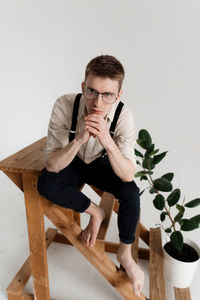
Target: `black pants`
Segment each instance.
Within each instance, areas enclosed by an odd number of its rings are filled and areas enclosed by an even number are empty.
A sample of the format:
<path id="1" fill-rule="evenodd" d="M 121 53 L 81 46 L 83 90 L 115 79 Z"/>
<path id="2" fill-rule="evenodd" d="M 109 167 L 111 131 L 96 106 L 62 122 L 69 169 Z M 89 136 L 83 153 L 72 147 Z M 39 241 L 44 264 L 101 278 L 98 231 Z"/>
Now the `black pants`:
<path id="1" fill-rule="evenodd" d="M 140 206 L 139 189 L 134 181 L 128 182 L 123 182 L 114 172 L 111 167 L 109 160 L 107 156 L 98 158 L 88 165 L 76 156 L 72 162 L 65 168 L 58 173 L 50 172 L 45 169 L 42 171 L 38 181 L 38 186 L 37 186 L 39 193 L 53 203 L 68 208 L 70 208 L 78 212 L 83 212 L 90 206 L 90 199 L 81 192 L 76 189 L 77 186 L 85 183 L 90 184 L 114 195 L 117 200 L 118 198 L 119 204 L 118 221 L 119 237 L 122 242 L 129 244 L 133 242 L 135 238 L 134 236 L 140 211 Z"/>

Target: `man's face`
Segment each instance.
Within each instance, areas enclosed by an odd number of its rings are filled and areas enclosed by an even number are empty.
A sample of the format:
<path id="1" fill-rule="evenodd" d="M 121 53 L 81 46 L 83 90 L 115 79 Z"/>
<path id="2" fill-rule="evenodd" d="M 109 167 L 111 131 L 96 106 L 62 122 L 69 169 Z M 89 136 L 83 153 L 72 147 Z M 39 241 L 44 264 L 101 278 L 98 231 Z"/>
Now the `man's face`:
<path id="1" fill-rule="evenodd" d="M 122 91 L 119 92 L 119 84 L 117 80 L 113 80 L 109 78 L 104 78 L 90 74 L 89 74 L 85 82 L 82 83 L 82 92 L 84 92 L 84 90 L 89 88 L 94 90 L 100 93 L 111 93 L 115 94 L 116 98 L 115 102 L 121 97 Z M 108 103 L 105 103 L 103 99 L 101 94 L 97 94 L 99 95 L 94 99 L 87 99 L 85 96 L 86 102 L 86 106 L 87 114 L 96 114 L 104 118 L 107 114 L 111 111 L 113 103 L 112 104 Z"/>

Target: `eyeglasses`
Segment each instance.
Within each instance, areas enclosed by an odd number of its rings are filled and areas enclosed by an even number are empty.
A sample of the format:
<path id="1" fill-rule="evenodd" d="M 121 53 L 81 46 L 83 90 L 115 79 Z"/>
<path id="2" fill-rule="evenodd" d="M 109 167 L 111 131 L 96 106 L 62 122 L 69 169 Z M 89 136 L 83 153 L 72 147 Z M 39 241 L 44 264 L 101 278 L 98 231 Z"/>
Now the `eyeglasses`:
<path id="1" fill-rule="evenodd" d="M 107 92 L 101 93 L 91 88 L 87 88 L 84 92 L 85 97 L 89 100 L 93 100 L 97 98 L 100 93 L 102 96 L 103 101 L 108 104 L 113 104 L 116 100 L 117 98 L 114 93 Z"/>

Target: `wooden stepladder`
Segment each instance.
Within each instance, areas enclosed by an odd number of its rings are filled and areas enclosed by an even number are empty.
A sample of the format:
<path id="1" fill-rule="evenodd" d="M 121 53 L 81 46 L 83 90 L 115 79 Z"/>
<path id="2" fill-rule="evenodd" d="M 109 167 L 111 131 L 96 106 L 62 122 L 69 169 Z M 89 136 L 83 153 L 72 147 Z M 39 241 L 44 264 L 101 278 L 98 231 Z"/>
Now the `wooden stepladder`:
<path id="1" fill-rule="evenodd" d="M 80 222 L 80 214 L 70 209 L 63 208 L 52 203 L 40 195 L 37 190 L 37 183 L 39 174 L 44 167 L 44 149 L 46 145 L 46 137 L 43 138 L 0 162 L 0 168 L 24 193 L 27 221 L 29 239 L 30 255 L 7 288 L 8 300 L 26 300 L 30 299 L 45 300 L 50 300 L 47 257 L 47 250 L 51 243 L 54 242 L 72 245 L 85 256 L 88 260 L 108 281 L 121 295 L 125 300 L 143 300 L 147 299 L 144 295 L 138 296 L 134 295 L 132 286 L 126 273 L 120 267 L 115 265 L 111 259 L 106 254 L 106 252 L 117 253 L 119 244 L 105 241 L 107 231 L 111 218 L 112 212 L 118 213 L 118 202 L 112 195 L 90 186 L 101 198 L 100 205 L 106 212 L 106 217 L 102 223 L 98 234 L 96 243 L 94 247 L 88 247 L 81 241 L 80 236 L 82 230 Z M 150 232 L 138 221 L 136 233 L 136 238 L 132 246 L 132 255 L 136 263 L 139 259 L 148 259 L 150 262 L 149 266 L 150 288 L 150 300 L 166 300 L 165 289 L 165 283 L 163 269 L 163 257 L 161 243 L 161 234 L 159 229 L 150 229 Z M 189 289 L 175 289 L 176 300 L 191 300 Z M 33 276 L 34 290 L 34 294 L 26 294 L 23 290 L 31 275 Z M 44 218 L 45 214 L 58 229 L 48 228 L 45 233 Z M 150 248 L 138 248 L 138 241 L 140 237 Z"/>

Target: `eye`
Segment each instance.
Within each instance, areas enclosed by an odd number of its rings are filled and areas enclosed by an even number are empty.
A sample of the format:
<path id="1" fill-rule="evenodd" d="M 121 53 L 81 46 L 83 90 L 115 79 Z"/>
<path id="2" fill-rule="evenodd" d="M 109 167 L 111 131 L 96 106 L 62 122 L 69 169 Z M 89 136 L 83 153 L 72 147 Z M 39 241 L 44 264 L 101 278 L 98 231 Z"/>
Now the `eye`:
<path id="1" fill-rule="evenodd" d="M 92 93 L 96 93 L 96 92 L 93 88 L 89 88 L 89 91 Z"/>
<path id="2" fill-rule="evenodd" d="M 104 96 L 108 97 L 112 96 L 112 93 L 106 92 L 105 91 Z"/>

